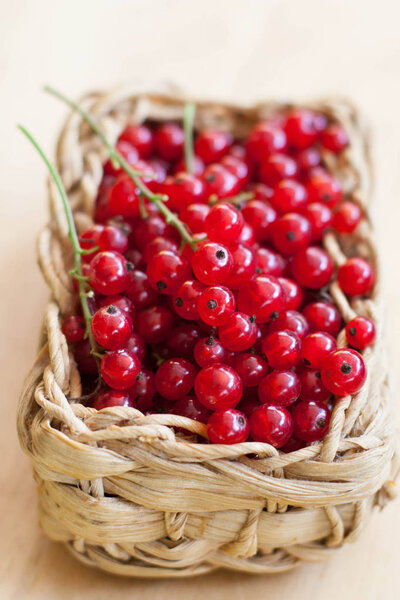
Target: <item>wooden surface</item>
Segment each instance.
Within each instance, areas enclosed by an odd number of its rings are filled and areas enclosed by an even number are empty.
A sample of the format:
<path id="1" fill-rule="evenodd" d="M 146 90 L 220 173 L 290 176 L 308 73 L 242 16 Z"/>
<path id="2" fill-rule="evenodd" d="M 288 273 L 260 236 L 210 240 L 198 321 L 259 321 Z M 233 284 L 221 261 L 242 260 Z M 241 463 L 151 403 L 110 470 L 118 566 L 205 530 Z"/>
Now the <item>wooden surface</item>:
<path id="1" fill-rule="evenodd" d="M 1 129 L 0 161 L 1 227 L 1 316 L 0 323 L 2 407 L 0 442 L 0 599 L 4 600 L 93 600 L 186 598 L 230 599 L 307 600 L 311 598 L 369 600 L 398 597 L 398 576 L 400 517 L 399 502 L 389 505 L 381 515 L 377 513 L 357 544 L 346 546 L 327 563 L 304 566 L 289 574 L 272 577 L 252 577 L 220 572 L 190 581 L 149 581 L 121 580 L 78 565 L 62 546 L 47 542 L 36 522 L 36 494 L 28 462 L 19 449 L 15 429 L 15 408 L 23 376 L 33 361 L 41 314 L 48 293 L 36 265 L 34 248 L 37 232 L 46 219 L 45 170 L 15 127 L 16 121 L 23 121 L 49 150 L 65 113 L 63 107 L 39 91 L 43 83 L 51 83 L 72 95 L 133 80 L 173 80 L 194 94 L 239 100 L 254 100 L 270 96 L 302 98 L 337 93 L 353 97 L 373 124 L 375 142 L 376 184 L 375 213 L 386 279 L 388 341 L 396 390 L 399 382 L 400 338 L 399 224 L 400 211 L 399 133 L 400 129 L 399 86 L 400 38 L 398 32 L 400 12 L 397 0 L 376 2 L 371 0 L 202 0 L 125 0 L 19 0 L 15 2 L 1 1 L 0 37 Z"/>

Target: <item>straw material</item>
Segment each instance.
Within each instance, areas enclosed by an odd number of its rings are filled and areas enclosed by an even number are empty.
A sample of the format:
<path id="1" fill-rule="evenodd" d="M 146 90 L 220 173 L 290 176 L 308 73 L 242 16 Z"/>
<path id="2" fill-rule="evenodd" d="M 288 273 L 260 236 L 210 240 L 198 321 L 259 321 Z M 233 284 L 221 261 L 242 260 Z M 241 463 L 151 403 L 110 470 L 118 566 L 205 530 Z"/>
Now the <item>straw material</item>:
<path id="1" fill-rule="evenodd" d="M 349 302 L 334 281 L 329 290 L 346 322 L 357 314 L 371 316 L 377 323 L 378 338 L 374 347 L 363 352 L 370 376 L 358 395 L 337 399 L 328 434 L 324 440 L 286 455 L 265 443 L 251 442 L 229 445 L 198 444 L 175 434 L 172 425 L 185 428 L 206 438 L 206 426 L 177 415 L 145 415 L 132 408 L 109 408 L 99 412 L 80 403 L 81 387 L 79 374 L 60 327 L 60 318 L 74 310 L 76 303 L 69 274 L 72 258 L 64 213 L 53 183 L 49 184 L 51 221 L 40 234 L 38 245 L 39 264 L 53 295 L 46 311 L 39 355 L 25 383 L 18 410 L 18 430 L 23 449 L 31 458 L 38 486 L 41 526 L 51 539 L 64 542 L 81 561 L 117 574 L 130 576 L 177 577 L 200 574 L 221 567 L 253 573 L 276 573 L 291 569 L 303 561 L 322 561 L 345 542 L 355 540 L 374 506 L 382 506 L 393 494 L 397 463 L 386 366 L 379 284 L 370 299 Z M 70 115 L 58 142 L 57 163 L 71 202 L 79 231 L 90 224 L 106 154 L 99 140 L 77 114 Z M 138 89 L 86 96 L 81 103 L 98 121 L 112 143 L 128 123 L 182 119 L 184 98 L 177 93 L 151 93 Z M 364 127 L 355 109 L 344 101 L 325 101 L 308 105 L 343 124 L 350 137 L 350 146 L 338 157 L 324 154 L 324 161 L 340 180 L 348 197 L 362 206 L 367 216 L 371 176 Z M 237 138 L 245 135 L 256 121 L 272 113 L 289 109 L 290 104 L 266 103 L 248 108 L 198 101 L 195 128 L 216 127 L 231 131 Z M 337 266 L 354 253 L 370 259 L 377 269 L 376 251 L 368 216 L 350 239 L 329 233 L 323 243 Z M 339 335 L 338 346 L 346 345 L 344 330 Z"/>

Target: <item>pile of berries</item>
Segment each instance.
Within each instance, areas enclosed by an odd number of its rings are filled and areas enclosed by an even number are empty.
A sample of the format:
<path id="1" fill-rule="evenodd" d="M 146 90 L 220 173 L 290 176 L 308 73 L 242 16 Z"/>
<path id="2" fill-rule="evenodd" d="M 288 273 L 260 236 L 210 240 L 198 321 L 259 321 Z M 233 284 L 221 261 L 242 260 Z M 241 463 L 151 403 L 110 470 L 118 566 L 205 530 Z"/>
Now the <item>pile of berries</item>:
<path id="1" fill-rule="evenodd" d="M 144 174 L 142 180 L 152 193 L 165 194 L 165 205 L 186 228 L 191 241 L 183 244 L 179 230 L 137 187 L 129 176 L 109 160 L 105 165 L 95 212 L 95 224 L 79 236 L 82 249 L 95 251 L 83 255 L 83 274 L 88 278 L 89 302 L 92 314 L 91 331 L 99 350 L 102 387 L 90 405 L 99 410 L 111 406 L 132 406 L 146 413 L 170 412 L 206 423 L 210 442 L 231 444 L 251 440 L 265 442 L 289 452 L 326 436 L 335 398 L 358 392 L 366 380 L 366 367 L 360 351 L 375 341 L 375 325 L 369 318 L 358 316 L 345 326 L 349 348 L 337 349 L 336 338 L 344 323 L 327 290 L 334 277 L 347 297 L 368 296 L 374 285 L 373 267 L 361 257 L 351 257 L 337 270 L 321 243 L 325 232 L 332 228 L 340 234 L 352 234 L 363 216 L 359 206 L 344 197 L 339 181 L 323 166 L 325 153 L 340 154 L 350 142 L 341 125 L 328 122 L 324 115 L 304 109 L 296 109 L 255 124 L 245 140 L 235 140 L 224 130 L 199 131 L 194 140 L 194 174 L 187 172 L 184 158 L 184 132 L 179 123 L 127 126 L 115 147 L 134 169 Z M 68 341 L 74 343 L 74 354 L 81 373 L 88 380 L 99 371 L 85 332 L 85 321 L 79 314 L 65 317 L 62 328 Z"/>

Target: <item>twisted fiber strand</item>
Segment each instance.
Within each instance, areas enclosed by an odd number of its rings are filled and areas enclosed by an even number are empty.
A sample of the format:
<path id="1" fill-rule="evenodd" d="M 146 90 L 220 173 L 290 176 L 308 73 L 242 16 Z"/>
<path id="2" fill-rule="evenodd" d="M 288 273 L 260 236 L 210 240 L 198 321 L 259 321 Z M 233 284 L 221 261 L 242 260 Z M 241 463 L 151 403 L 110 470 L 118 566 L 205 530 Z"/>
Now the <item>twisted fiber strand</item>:
<path id="1" fill-rule="evenodd" d="M 249 442 L 228 446 L 199 444 L 177 434 L 170 427 L 182 427 L 206 439 L 205 425 L 174 415 L 144 415 L 132 408 L 115 407 L 98 412 L 77 401 L 81 393 L 79 374 L 60 328 L 60 317 L 75 310 L 76 302 L 69 275 L 72 257 L 65 216 L 53 183 L 49 184 L 51 221 L 38 237 L 39 264 L 53 296 L 46 312 L 44 345 L 25 383 L 18 411 L 18 428 L 22 446 L 31 458 L 39 491 L 41 525 L 50 538 L 65 542 L 72 553 L 84 562 L 121 575 L 163 577 L 196 575 L 221 567 L 255 573 L 275 573 L 290 569 L 305 561 L 325 560 L 338 546 L 357 537 L 375 504 L 383 505 L 394 493 L 393 479 L 399 467 L 391 423 L 379 283 L 371 298 L 349 302 L 335 281 L 329 289 L 345 323 L 358 314 L 370 315 L 377 323 L 378 336 L 375 347 L 364 355 L 370 374 L 366 385 L 356 396 L 337 399 L 328 434 L 323 441 L 285 455 L 265 443 Z M 353 236 L 325 235 L 324 246 L 338 267 L 354 253 L 367 257 L 378 270 L 375 243 L 368 219 L 371 173 L 365 127 L 355 109 L 345 101 L 331 100 L 308 104 L 344 125 L 350 136 L 350 146 L 338 157 L 323 152 L 324 163 L 340 180 L 347 195 L 365 211 L 366 217 Z M 101 142 L 74 112 L 68 118 L 57 145 L 57 164 L 68 192 L 78 230 L 89 227 L 106 154 Z M 153 91 L 138 88 L 106 93 L 95 93 L 82 98 L 82 105 L 95 117 L 112 143 L 127 124 L 153 120 L 182 119 L 184 98 L 177 90 L 162 91 L 154 87 Z M 289 103 L 269 102 L 250 107 L 198 102 L 195 127 L 221 127 L 239 137 L 245 135 L 257 120 L 292 107 Z M 344 330 L 338 336 L 339 348 L 347 345 Z"/>

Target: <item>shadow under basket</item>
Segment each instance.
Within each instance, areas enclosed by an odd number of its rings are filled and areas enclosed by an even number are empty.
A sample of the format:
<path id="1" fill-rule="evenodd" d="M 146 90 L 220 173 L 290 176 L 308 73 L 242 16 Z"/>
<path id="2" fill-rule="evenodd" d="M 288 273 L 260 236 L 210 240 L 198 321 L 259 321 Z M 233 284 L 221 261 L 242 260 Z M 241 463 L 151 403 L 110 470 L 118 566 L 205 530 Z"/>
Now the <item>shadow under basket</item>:
<path id="1" fill-rule="evenodd" d="M 362 353 L 370 375 L 359 394 L 337 399 L 326 439 L 286 455 L 265 443 L 249 442 L 232 445 L 212 445 L 192 442 L 174 433 L 174 424 L 200 434 L 206 426 L 175 414 L 145 415 L 133 408 L 108 408 L 98 412 L 78 401 L 82 394 L 80 376 L 60 326 L 61 318 L 75 309 L 76 299 L 69 274 L 72 257 L 65 216 L 53 183 L 49 182 L 51 220 L 41 233 L 38 244 L 39 263 L 52 295 L 46 311 L 39 355 L 25 382 L 18 412 L 18 429 L 22 448 L 31 457 L 39 494 L 40 525 L 51 540 L 63 542 L 82 562 L 119 575 L 146 577 L 180 577 L 200 574 L 220 567 L 251 573 L 279 573 L 290 569 L 305 561 L 321 561 L 346 542 L 355 540 L 375 506 L 382 507 L 394 493 L 397 466 L 396 443 L 387 377 L 379 279 L 370 298 L 348 301 L 334 280 L 329 290 L 345 322 L 359 314 L 371 316 L 378 326 L 376 344 Z M 328 233 L 322 242 L 337 266 L 354 253 L 370 260 L 377 270 L 377 256 L 368 214 L 371 175 L 365 130 L 355 109 L 345 101 L 329 100 L 307 104 L 345 127 L 351 141 L 339 157 L 326 152 L 322 159 L 340 181 L 347 197 L 362 207 L 365 217 L 353 235 L 341 236 Z M 58 141 L 57 164 L 70 199 L 78 231 L 90 226 L 107 153 L 98 138 L 76 113 L 70 115 Z M 135 89 L 108 93 L 97 93 L 84 97 L 81 104 L 96 119 L 111 142 L 115 142 L 127 124 L 182 120 L 185 100 L 178 92 L 161 93 Z M 293 105 L 271 101 L 248 107 L 198 101 L 195 128 L 217 127 L 231 132 L 237 139 L 245 136 L 256 122 L 276 112 L 286 111 Z M 346 346 L 344 330 L 338 336 L 338 346 Z"/>

